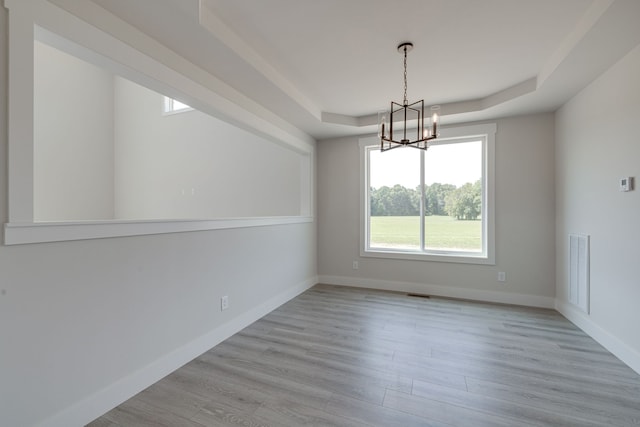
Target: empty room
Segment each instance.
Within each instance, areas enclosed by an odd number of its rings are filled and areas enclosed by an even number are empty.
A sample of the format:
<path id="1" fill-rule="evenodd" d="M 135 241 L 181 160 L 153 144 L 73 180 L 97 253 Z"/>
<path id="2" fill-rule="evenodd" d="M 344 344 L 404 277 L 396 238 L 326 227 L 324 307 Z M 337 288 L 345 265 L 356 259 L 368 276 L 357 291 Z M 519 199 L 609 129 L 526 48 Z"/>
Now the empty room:
<path id="1" fill-rule="evenodd" d="M 640 120 L 640 1 L 630 0 L 3 0 L 0 9 L 0 300 L 0 427 L 262 426 L 640 426 L 640 223 L 640 139 L 634 130 Z"/>

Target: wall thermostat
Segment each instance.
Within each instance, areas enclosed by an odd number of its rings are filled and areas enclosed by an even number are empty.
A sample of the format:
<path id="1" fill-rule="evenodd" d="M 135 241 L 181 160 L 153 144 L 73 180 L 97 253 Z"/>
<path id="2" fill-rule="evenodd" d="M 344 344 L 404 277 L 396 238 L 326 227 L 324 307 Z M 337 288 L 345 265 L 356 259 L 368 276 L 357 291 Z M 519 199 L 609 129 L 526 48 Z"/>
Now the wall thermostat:
<path id="1" fill-rule="evenodd" d="M 632 188 L 632 183 L 633 177 L 622 177 L 624 178 L 620 178 L 619 187 L 619 191 L 624 192 L 630 191 L 634 188 Z"/>

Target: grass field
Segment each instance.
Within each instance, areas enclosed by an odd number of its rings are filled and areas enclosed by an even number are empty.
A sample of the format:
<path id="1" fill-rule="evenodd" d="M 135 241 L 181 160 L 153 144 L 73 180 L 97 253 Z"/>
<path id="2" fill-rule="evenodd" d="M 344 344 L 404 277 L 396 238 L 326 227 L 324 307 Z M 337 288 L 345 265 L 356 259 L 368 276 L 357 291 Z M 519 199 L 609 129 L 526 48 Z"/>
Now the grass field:
<path id="1" fill-rule="evenodd" d="M 456 249 L 480 251 L 482 247 L 481 239 L 482 231 L 482 222 L 478 220 L 472 221 L 456 220 L 448 216 L 426 216 L 425 221 L 425 246 L 429 249 Z M 372 247 L 406 248 L 419 249 L 420 241 L 420 222 L 418 216 L 380 216 L 371 218 L 371 237 L 370 242 Z"/>

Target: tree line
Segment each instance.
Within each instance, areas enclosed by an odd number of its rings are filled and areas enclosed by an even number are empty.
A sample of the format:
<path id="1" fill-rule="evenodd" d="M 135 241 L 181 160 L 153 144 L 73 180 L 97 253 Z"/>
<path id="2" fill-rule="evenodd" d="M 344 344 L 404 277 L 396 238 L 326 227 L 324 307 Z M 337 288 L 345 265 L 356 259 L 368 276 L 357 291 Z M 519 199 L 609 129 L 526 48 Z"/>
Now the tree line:
<path id="1" fill-rule="evenodd" d="M 448 215 L 459 220 L 476 220 L 481 214 L 482 191 L 480 179 L 474 183 L 467 183 L 459 187 L 451 184 L 435 183 L 424 187 L 425 215 Z M 397 184 L 392 187 L 384 186 L 378 189 L 370 188 L 370 216 L 417 216 L 420 212 L 420 186 L 413 190 Z"/>

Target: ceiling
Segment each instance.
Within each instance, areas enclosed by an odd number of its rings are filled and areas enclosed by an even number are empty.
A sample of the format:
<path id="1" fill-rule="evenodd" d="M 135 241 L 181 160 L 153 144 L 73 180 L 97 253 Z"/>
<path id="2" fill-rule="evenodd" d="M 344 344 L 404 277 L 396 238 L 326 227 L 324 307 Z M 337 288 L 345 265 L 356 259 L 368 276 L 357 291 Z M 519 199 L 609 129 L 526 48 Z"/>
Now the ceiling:
<path id="1" fill-rule="evenodd" d="M 150 36 L 317 139 L 374 132 L 378 111 L 388 108 L 390 101 L 402 102 L 403 92 L 403 57 L 395 49 L 400 42 L 411 41 L 415 46 L 408 56 L 408 98 L 410 102 L 424 99 L 427 105 L 441 104 L 444 124 L 555 110 L 634 47 L 640 43 L 640 0 L 312 0 L 92 0 L 97 4 Z"/>

